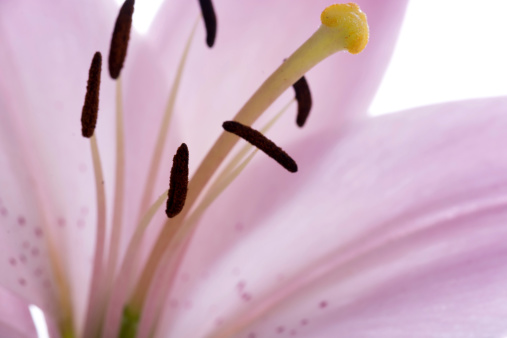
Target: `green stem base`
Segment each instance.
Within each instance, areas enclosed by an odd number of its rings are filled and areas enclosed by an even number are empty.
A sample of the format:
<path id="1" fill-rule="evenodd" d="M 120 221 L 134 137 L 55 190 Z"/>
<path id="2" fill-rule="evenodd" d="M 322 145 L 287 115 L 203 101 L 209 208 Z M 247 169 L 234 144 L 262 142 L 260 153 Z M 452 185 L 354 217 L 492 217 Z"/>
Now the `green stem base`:
<path id="1" fill-rule="evenodd" d="M 125 306 L 122 316 L 121 325 L 119 336 L 119 338 L 135 338 L 137 333 L 138 326 L 140 319 L 140 315 L 138 312 L 131 309 L 127 306 Z"/>

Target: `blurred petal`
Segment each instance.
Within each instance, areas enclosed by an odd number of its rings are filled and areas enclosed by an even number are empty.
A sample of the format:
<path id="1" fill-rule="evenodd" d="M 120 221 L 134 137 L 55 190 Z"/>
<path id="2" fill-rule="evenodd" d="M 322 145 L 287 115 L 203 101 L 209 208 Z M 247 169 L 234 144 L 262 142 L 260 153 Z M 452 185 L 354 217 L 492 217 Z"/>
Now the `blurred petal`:
<path id="1" fill-rule="evenodd" d="M 109 35 L 114 24 L 112 3 L 101 1 L 7 1 L 0 2 L 0 34 L 2 42 L 0 57 L 0 84 L 1 130 L 0 145 L 2 190 L 0 194 L 6 213 L 0 219 L 2 223 L 2 252 L 0 269 L 18 272 L 2 274 L 0 284 L 47 310 L 45 302 L 54 301 L 55 294 L 50 292 L 51 286 L 45 236 L 51 236 L 54 243 L 58 243 L 57 249 L 69 276 L 78 318 L 82 317 L 86 299 L 90 272 L 90 258 L 94 249 L 95 215 L 95 196 L 89 144 L 80 134 L 80 117 L 86 86 L 87 75 L 92 56 L 96 50 L 108 51 Z M 111 83 L 105 82 L 102 86 L 98 133 L 100 137 L 111 125 L 109 115 L 113 116 Z M 109 137 L 109 141 L 102 143 L 103 156 L 107 159 L 115 157 L 110 155 L 113 137 Z M 105 161 L 106 183 L 111 183 L 112 160 Z M 32 286 L 37 289 L 25 290 Z"/>
<path id="2" fill-rule="evenodd" d="M 268 337 L 280 327 L 308 336 L 324 337 L 341 333 L 359 337 L 378 330 L 386 336 L 407 336 L 411 327 L 420 328 L 430 319 L 445 314 L 449 321 L 436 324 L 434 332 L 442 332 L 442 337 L 462 337 L 470 329 L 480 337 L 507 330 L 504 320 L 506 312 L 507 293 L 502 286 L 507 274 L 507 267 L 501 259 L 507 250 L 504 239 L 507 234 L 507 158 L 501 145 L 507 141 L 506 97 L 431 106 L 373 119 L 348 128 L 340 135 L 322 135 L 287 149 L 298 161 L 302 175 L 295 178 L 259 160 L 258 164 L 248 169 L 203 217 L 167 306 L 162 332 L 186 336 L 226 333 L 244 336 Z M 318 145 L 323 138 L 334 138 L 334 145 L 324 149 Z M 231 200 L 245 200 L 231 208 Z M 446 309 L 459 311 L 451 317 Z M 406 323 L 396 325 L 400 315 Z"/>
<path id="3" fill-rule="evenodd" d="M 0 287 L 0 337 L 19 338 L 37 337 L 33 321 L 29 312 L 27 303 Z"/>

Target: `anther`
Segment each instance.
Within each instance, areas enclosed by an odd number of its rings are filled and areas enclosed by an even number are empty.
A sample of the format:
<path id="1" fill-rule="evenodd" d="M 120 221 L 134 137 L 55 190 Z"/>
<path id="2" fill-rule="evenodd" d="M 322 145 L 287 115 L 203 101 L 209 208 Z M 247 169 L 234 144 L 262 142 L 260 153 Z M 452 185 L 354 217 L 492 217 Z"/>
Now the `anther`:
<path id="1" fill-rule="evenodd" d="M 206 38 L 207 45 L 211 48 L 214 44 L 216 36 L 217 26 L 217 22 L 216 15 L 214 10 L 213 5 L 211 0 L 199 0 L 200 5 L 202 14 L 205 24 L 207 37 Z"/>
<path id="2" fill-rule="evenodd" d="M 119 12 L 115 25 L 110 45 L 109 62 L 109 71 L 110 75 L 113 79 L 117 79 L 119 76 L 125 60 L 130 34 L 135 0 L 126 0 L 123 4 Z"/>
<path id="3" fill-rule="evenodd" d="M 96 52 L 93 57 L 89 71 L 86 94 L 81 116 L 82 134 L 84 137 L 89 138 L 93 135 L 95 128 L 98 114 L 101 73 L 102 57 L 100 52 Z"/>
<path id="4" fill-rule="evenodd" d="M 178 149 L 173 158 L 173 164 L 170 177 L 170 185 L 168 193 L 168 198 L 166 208 L 166 213 L 167 217 L 172 218 L 179 214 L 183 209 L 186 199 L 188 187 L 188 179 L 189 169 L 188 171 L 189 155 L 187 146 L 184 142 Z"/>
<path id="5" fill-rule="evenodd" d="M 312 99 L 310 90 L 307 82 L 304 76 L 292 85 L 295 91 L 295 97 L 297 101 L 298 105 L 298 110 L 296 122 L 299 127 L 303 127 L 309 115 L 312 105 Z"/>
<path id="6" fill-rule="evenodd" d="M 227 131 L 236 135 L 242 138 L 261 150 L 276 161 L 290 172 L 294 173 L 298 170 L 296 162 L 284 151 L 273 142 L 267 138 L 260 132 L 235 121 L 227 121 L 223 123 L 223 128 Z"/>

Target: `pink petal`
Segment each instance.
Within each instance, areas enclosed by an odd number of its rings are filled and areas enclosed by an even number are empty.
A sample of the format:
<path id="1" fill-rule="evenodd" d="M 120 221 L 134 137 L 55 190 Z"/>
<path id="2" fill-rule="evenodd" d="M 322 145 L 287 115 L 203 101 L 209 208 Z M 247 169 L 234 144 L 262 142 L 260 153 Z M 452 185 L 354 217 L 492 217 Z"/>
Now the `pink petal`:
<path id="1" fill-rule="evenodd" d="M 412 328 L 420 328 L 438 315 L 449 320 L 433 324 L 436 331 L 453 338 L 470 329 L 480 337 L 505 333 L 506 292 L 503 286 L 507 270 L 500 257 L 505 254 L 507 187 L 507 158 L 504 154 L 507 98 L 497 98 L 453 103 L 416 109 L 409 112 L 376 118 L 349 128 L 341 135 L 321 135 L 286 150 L 298 160 L 302 175 L 296 178 L 261 161 L 247 170 L 204 216 L 169 300 L 161 331 L 177 335 L 236 334 L 241 337 L 254 333 L 258 337 L 271 337 L 279 327 L 312 337 L 350 333 L 352 337 L 378 331 L 387 336 L 407 336 Z M 335 138 L 334 146 L 323 149 L 317 145 L 324 139 Z M 399 316 L 407 322 L 397 325 Z M 245 203 L 230 204 L 240 199 Z"/>
<path id="2" fill-rule="evenodd" d="M 0 33 L 2 40 L 0 91 L 0 104 L 2 115 L 0 146 L 2 189 L 0 197 L 7 214 L 0 216 L 2 249 L 0 268 L 13 273 L 4 273 L 0 279 L 1 285 L 47 310 L 55 310 L 55 295 L 51 279 L 46 243 L 50 235 L 69 275 L 77 319 L 82 318 L 90 275 L 90 260 L 94 247 L 95 217 L 95 194 L 89 142 L 80 136 L 80 118 L 89 66 L 95 50 L 107 51 L 115 13 L 112 6 L 101 1 L 53 1 L 40 2 L 25 1 L 3 1 L 0 5 Z M 106 184 L 112 183 L 112 152 L 111 119 L 113 112 L 112 82 L 105 80 L 102 85 L 98 134 L 106 142 L 100 143 L 105 160 Z M 103 78 L 107 79 L 105 69 Z"/>
<path id="3" fill-rule="evenodd" d="M 2 288 L 0 288 L 0 337 L 19 338 L 37 337 L 33 321 L 28 308 L 28 304 L 13 295 Z"/>

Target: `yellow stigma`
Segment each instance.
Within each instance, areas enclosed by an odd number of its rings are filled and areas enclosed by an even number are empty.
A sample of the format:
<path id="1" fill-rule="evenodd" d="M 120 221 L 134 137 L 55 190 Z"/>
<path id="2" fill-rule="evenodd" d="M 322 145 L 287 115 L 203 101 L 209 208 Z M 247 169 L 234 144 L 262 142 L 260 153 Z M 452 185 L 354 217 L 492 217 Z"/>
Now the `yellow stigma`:
<path id="1" fill-rule="evenodd" d="M 369 36 L 369 30 L 366 15 L 362 12 L 357 4 L 353 3 L 349 3 L 347 4 L 336 4 L 328 7 L 321 13 L 321 20 L 322 24 L 336 31 L 340 39 L 343 39 L 344 46 L 350 53 L 355 54 L 359 53 L 364 49 L 368 42 Z"/>

